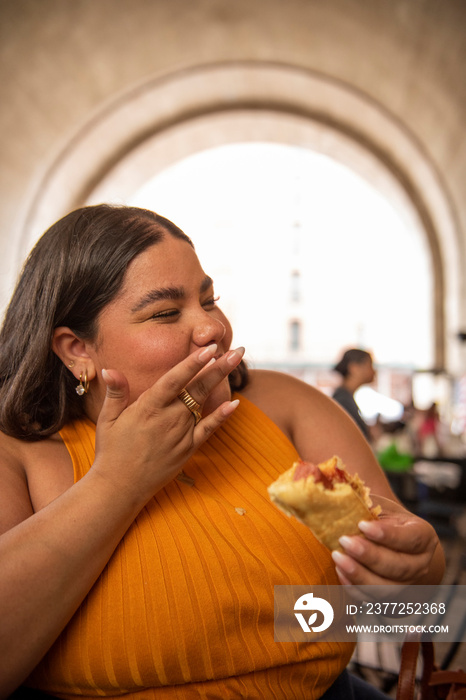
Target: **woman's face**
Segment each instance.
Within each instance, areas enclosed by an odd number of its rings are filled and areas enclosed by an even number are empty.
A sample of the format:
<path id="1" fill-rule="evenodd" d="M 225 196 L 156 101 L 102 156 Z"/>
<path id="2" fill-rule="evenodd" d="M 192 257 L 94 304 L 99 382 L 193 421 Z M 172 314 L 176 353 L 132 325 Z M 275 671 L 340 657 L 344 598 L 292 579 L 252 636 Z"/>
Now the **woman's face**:
<path id="1" fill-rule="evenodd" d="M 87 351 L 94 363 L 96 374 L 86 399 L 90 418 L 99 411 L 106 390 L 100 373 L 103 368 L 117 370 L 123 373 L 129 382 L 131 402 L 135 400 L 161 376 L 195 350 L 214 342 L 218 344 L 218 356 L 229 349 L 232 337 L 231 326 L 216 304 L 212 281 L 202 269 L 195 252 L 187 242 L 166 234 L 161 241 L 153 245 L 134 259 L 127 270 L 122 288 L 117 297 L 104 308 L 98 319 L 97 340 L 87 345 Z M 227 378 L 209 397 L 204 407 L 205 414 L 231 397 Z"/>
<path id="2" fill-rule="evenodd" d="M 353 367 L 353 375 L 357 378 L 361 385 L 365 384 L 369 384 L 373 382 L 375 378 L 375 371 L 373 365 L 372 357 L 368 357 L 368 358 L 358 363 L 352 363 Z"/>

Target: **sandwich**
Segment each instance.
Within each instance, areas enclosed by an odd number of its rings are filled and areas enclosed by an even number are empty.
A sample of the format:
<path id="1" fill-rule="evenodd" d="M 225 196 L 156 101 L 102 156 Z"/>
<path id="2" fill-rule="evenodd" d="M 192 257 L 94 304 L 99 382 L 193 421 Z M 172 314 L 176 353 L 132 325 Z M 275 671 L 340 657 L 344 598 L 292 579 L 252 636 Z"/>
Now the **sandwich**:
<path id="1" fill-rule="evenodd" d="M 349 474 L 340 458 L 336 456 L 318 465 L 304 461 L 297 462 L 268 487 L 268 492 L 271 499 L 283 512 L 298 519 L 302 523 L 311 529 L 316 538 L 330 550 L 342 550 L 338 539 L 344 535 L 362 534 L 358 527 L 360 520 L 376 520 L 381 510 L 380 506 L 374 507 L 369 495 L 369 489 L 358 476 Z"/>

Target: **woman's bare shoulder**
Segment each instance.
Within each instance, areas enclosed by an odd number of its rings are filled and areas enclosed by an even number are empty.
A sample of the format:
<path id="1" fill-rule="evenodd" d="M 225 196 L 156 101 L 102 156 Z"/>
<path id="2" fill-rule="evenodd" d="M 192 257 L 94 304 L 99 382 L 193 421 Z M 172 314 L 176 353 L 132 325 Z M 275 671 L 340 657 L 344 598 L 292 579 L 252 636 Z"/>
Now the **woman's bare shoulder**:
<path id="1" fill-rule="evenodd" d="M 13 471 L 22 473 L 26 476 L 25 466 L 27 450 L 27 446 L 29 443 L 12 437 L 0 431 L 0 473 L 4 471 Z"/>
<path id="2" fill-rule="evenodd" d="M 289 436 L 293 434 L 294 415 L 300 413 L 305 405 L 307 415 L 314 413 L 320 414 L 323 406 L 334 403 L 316 388 L 288 374 L 269 370 L 250 370 L 250 380 L 248 385 L 242 393 L 272 419 Z"/>
<path id="3" fill-rule="evenodd" d="M 65 447 L 59 435 L 41 441 L 31 442 L 17 439 L 0 432 L 0 532 L 6 531 L 49 503 L 73 483 L 73 474 L 71 462 Z"/>
<path id="4" fill-rule="evenodd" d="M 51 452 L 57 452 L 64 445 L 59 433 L 43 440 L 34 441 L 22 440 L 8 435 L 0 431 L 0 470 L 4 466 L 6 468 L 15 469 L 26 473 L 30 464 L 34 463 L 38 456 L 45 458 L 49 456 Z"/>
<path id="5" fill-rule="evenodd" d="M 284 401 L 289 405 L 294 404 L 302 400 L 311 401 L 315 401 L 321 403 L 333 402 L 318 389 L 289 374 L 277 371 L 269 370 L 249 370 L 250 381 L 242 393 L 248 398 L 255 403 L 258 401 L 264 402 L 277 400 Z"/>
<path id="6" fill-rule="evenodd" d="M 33 511 L 29 496 L 27 474 L 24 458 L 22 441 L 13 438 L 0 432 L 0 532 L 2 533 L 8 530 L 31 515 Z"/>

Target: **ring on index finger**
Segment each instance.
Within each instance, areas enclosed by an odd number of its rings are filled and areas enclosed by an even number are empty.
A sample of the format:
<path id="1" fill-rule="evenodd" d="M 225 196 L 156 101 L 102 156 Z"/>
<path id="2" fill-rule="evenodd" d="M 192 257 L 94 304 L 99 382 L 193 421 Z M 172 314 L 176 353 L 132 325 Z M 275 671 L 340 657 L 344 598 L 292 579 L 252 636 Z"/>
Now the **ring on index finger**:
<path id="1" fill-rule="evenodd" d="M 186 389 L 183 389 L 178 395 L 178 397 L 184 404 L 193 415 L 195 420 L 195 425 L 197 425 L 201 419 L 200 404 L 196 402 L 194 398 L 188 393 Z"/>

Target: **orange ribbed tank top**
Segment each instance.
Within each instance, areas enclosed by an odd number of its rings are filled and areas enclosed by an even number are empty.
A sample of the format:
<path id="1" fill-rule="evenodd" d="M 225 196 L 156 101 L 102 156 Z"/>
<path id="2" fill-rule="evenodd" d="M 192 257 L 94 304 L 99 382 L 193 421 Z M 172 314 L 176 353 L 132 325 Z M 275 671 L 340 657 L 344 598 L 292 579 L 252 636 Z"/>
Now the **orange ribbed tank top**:
<path id="1" fill-rule="evenodd" d="M 278 643 L 274 641 L 274 585 L 338 584 L 330 554 L 305 527 L 281 513 L 269 500 L 266 487 L 298 457 L 295 449 L 278 427 L 246 398 L 240 397 L 240 407 L 185 466 L 184 471 L 195 480 L 194 486 L 174 480 L 147 504 L 126 534 L 102 574 L 69 624 L 30 678 L 27 684 L 64 698 L 128 695 L 141 700 L 172 698 L 271 698 L 283 700 L 319 698 L 346 666 L 353 650 L 352 644 L 322 642 L 300 643 Z M 66 426 L 60 433 L 73 460 L 75 482 L 84 476 L 94 460 L 95 426 L 87 419 Z"/>

